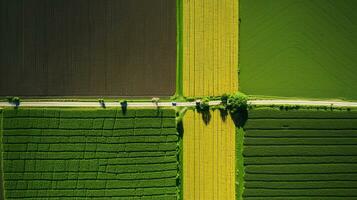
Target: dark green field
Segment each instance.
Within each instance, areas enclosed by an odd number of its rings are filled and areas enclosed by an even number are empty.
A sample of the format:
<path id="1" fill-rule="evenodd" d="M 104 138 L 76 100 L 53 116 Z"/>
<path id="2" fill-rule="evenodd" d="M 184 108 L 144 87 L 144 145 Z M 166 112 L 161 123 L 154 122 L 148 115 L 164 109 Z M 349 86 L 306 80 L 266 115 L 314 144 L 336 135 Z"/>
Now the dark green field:
<path id="1" fill-rule="evenodd" d="M 14 110 L 6 109 L 4 113 L 3 141 L 4 149 L 4 182 L 7 199 L 41 198 L 62 199 L 78 199 L 99 198 L 106 199 L 110 198 L 117 199 L 149 199 L 176 200 L 177 196 L 178 152 L 178 135 L 176 130 L 175 111 L 170 109 L 157 110 L 153 109 L 131 109 L 125 114 L 119 109 L 23 109 Z"/>
<path id="2" fill-rule="evenodd" d="M 332 99 L 336 98 L 357 100 L 357 26 L 357 1 L 353 0 L 274 0 L 240 0 L 240 35 L 239 66 L 240 70 L 239 79 L 240 90 L 250 95 L 310 98 L 325 98 Z"/>
<path id="3" fill-rule="evenodd" d="M 357 198 L 357 111 L 328 111 L 304 110 L 282 111 L 269 109 L 251 110 L 245 127 L 243 156 L 245 170 L 244 183 L 245 188 L 243 194 L 244 200 L 275 200 L 279 199 L 300 200 L 319 200 L 323 199 L 334 200 L 351 200 Z"/>

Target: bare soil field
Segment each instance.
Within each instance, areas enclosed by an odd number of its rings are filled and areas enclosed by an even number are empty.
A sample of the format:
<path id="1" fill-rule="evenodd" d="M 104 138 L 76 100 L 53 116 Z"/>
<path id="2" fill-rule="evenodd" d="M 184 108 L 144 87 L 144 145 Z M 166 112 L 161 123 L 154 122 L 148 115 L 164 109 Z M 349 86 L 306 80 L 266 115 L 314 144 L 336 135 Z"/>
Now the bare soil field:
<path id="1" fill-rule="evenodd" d="M 129 0 L 111 0 L 107 1 L 95 0 L 90 1 L 78 0 L 74 1 L 64 0 L 57 1 L 37 0 L 0 0 L 0 96 L 10 95 L 25 96 L 97 96 L 101 95 L 112 96 L 168 96 L 173 95 L 175 88 L 176 54 L 176 0 Z"/>

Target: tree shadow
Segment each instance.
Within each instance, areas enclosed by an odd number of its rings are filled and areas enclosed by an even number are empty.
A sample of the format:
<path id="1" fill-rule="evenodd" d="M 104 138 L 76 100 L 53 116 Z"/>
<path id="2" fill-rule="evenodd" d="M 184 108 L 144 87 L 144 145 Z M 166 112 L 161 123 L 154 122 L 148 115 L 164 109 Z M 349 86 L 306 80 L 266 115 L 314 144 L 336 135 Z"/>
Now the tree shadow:
<path id="1" fill-rule="evenodd" d="M 181 138 L 182 140 L 184 132 L 183 122 L 181 121 L 180 120 L 177 124 L 177 131 L 180 139 Z"/>
<path id="2" fill-rule="evenodd" d="M 120 102 L 123 115 L 126 115 L 127 111 L 127 105 L 128 107 L 127 102 L 128 101 L 123 101 L 121 102 Z"/>
<path id="3" fill-rule="evenodd" d="M 227 109 L 219 109 L 220 114 L 221 118 L 224 122 L 227 120 L 228 113 Z"/>
<path id="4" fill-rule="evenodd" d="M 162 117 L 162 113 L 163 114 L 160 107 L 158 105 L 156 108 L 156 116 L 158 117 Z"/>
<path id="5" fill-rule="evenodd" d="M 197 109 L 197 111 L 200 115 L 201 113 L 202 120 L 204 121 L 205 125 L 208 125 L 212 117 L 210 110 L 201 110 Z"/>
<path id="6" fill-rule="evenodd" d="M 230 112 L 230 116 L 234 123 L 236 127 L 241 128 L 243 128 L 248 119 L 248 110 L 246 109 L 239 109 L 235 112 Z"/>

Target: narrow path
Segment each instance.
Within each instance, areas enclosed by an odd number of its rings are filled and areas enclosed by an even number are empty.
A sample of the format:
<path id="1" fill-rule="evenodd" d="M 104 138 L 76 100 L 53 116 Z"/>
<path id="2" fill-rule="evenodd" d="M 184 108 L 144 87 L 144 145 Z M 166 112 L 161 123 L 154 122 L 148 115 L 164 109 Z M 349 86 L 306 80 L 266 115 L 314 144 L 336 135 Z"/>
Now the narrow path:
<path id="1" fill-rule="evenodd" d="M 248 101 L 249 104 L 254 105 L 293 105 L 310 106 L 308 105 L 315 106 L 322 106 L 345 107 L 357 107 L 357 102 L 335 101 L 325 101 L 303 100 L 281 100 L 277 99 L 275 100 L 252 100 Z M 22 107 L 102 107 L 98 102 L 46 102 L 40 101 L 42 102 L 23 102 L 19 105 Z M 181 107 L 195 106 L 197 104 L 194 102 L 179 102 L 175 103 L 171 102 L 160 102 L 157 104 L 150 102 L 129 102 L 127 107 L 170 107 L 174 106 Z M 109 102 L 104 104 L 107 107 L 121 107 L 120 102 Z M 14 105 L 7 102 L 0 102 L 0 107 L 13 107 Z M 218 101 L 212 101 L 208 104 L 213 105 L 218 105 L 222 102 Z"/>
<path id="2" fill-rule="evenodd" d="M 343 107 L 357 107 L 357 102 L 337 101 L 331 101 L 311 100 L 283 100 L 275 99 L 273 100 L 253 100 L 249 101 L 250 104 L 255 105 L 291 105 L 310 106 L 324 106 Z"/>

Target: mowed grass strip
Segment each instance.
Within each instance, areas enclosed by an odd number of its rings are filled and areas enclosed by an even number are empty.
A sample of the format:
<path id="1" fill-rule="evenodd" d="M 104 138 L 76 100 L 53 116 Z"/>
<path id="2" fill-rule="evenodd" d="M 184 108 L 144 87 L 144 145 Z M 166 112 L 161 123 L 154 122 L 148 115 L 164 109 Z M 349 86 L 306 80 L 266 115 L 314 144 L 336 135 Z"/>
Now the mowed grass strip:
<path id="1" fill-rule="evenodd" d="M 128 180 L 149 180 L 169 178 L 174 178 L 178 175 L 176 170 L 165 170 L 163 171 L 152 172 L 130 173 L 120 173 L 120 174 L 100 172 L 80 172 L 82 173 L 74 172 L 42 172 L 39 176 L 39 173 L 35 171 L 29 172 L 10 172 L 3 175 L 5 180 L 13 181 L 17 180 L 22 181 L 26 181 L 24 180 L 30 181 L 41 180 L 50 181 L 63 180 L 61 181 L 70 180 Z"/>
<path id="2" fill-rule="evenodd" d="M 272 174 L 276 173 L 281 174 L 318 174 L 341 173 L 357 173 L 357 163 L 349 164 L 343 164 L 337 163 L 339 164 L 285 164 L 263 165 L 249 165 L 245 167 L 246 172 L 249 173 L 259 173 Z"/>
<path id="3" fill-rule="evenodd" d="M 243 154 L 246 156 L 357 156 L 357 150 L 356 145 L 340 145 L 329 145 L 328 146 L 324 145 L 284 145 L 272 146 L 266 145 L 268 146 L 245 146 Z"/>
<path id="4" fill-rule="evenodd" d="M 81 193 L 68 189 L 51 189 L 37 190 L 39 189 L 33 190 L 9 190 L 7 195 L 8 195 L 10 199 L 19 199 L 23 198 L 28 199 L 50 198 L 71 199 L 75 198 L 76 199 L 88 199 L 88 196 L 94 199 L 122 199 L 127 200 L 131 199 L 136 200 L 143 199 L 152 200 L 156 199 L 169 200 L 173 200 L 177 198 L 175 193 L 173 192 L 171 188 L 166 188 L 162 189 L 158 188 L 150 188 L 139 190 L 129 188 L 125 189 L 105 189 L 107 190 L 99 189 L 90 189 L 92 190 L 85 189 L 87 192 Z M 37 198 L 33 198 L 34 195 Z"/>
<path id="5" fill-rule="evenodd" d="M 346 155 L 338 156 L 304 156 L 301 155 L 297 156 L 258 156 L 248 157 L 248 156 L 244 158 L 245 164 L 246 165 L 260 165 L 281 164 L 299 164 L 297 163 L 304 164 L 319 164 L 340 163 L 357 163 L 357 156 L 344 156 Z"/>
<path id="6" fill-rule="evenodd" d="M 356 137 L 350 138 L 345 138 L 341 137 L 337 138 L 307 138 L 309 139 L 303 138 L 248 138 L 245 138 L 244 144 L 247 146 L 250 145 L 357 145 L 357 139 Z"/>
<path id="7" fill-rule="evenodd" d="M 134 152 L 89 152 L 85 151 L 73 152 L 51 152 L 43 151 L 45 152 L 40 152 L 36 150 L 30 151 L 29 150 L 26 152 L 4 152 L 4 159 L 7 160 L 65 160 L 88 159 L 103 159 L 126 158 L 141 158 L 145 157 L 150 158 L 171 156 L 176 155 L 176 151 L 156 151 Z"/>
<path id="8" fill-rule="evenodd" d="M 281 129 L 271 130 L 262 129 L 258 130 L 249 130 L 245 132 L 246 139 L 251 137 L 254 138 L 304 138 L 308 141 L 308 138 L 334 138 L 338 139 L 339 138 L 356 138 L 357 136 L 357 130 L 333 130 L 329 129 L 319 130 L 293 130 Z"/>
<path id="9" fill-rule="evenodd" d="M 124 144 L 129 143 L 159 143 L 174 142 L 178 140 L 178 135 L 161 136 L 163 135 L 143 136 L 131 136 L 125 136 L 119 137 L 113 136 L 91 137 L 87 137 L 84 139 L 80 136 L 66 137 L 52 136 L 54 137 L 32 136 L 23 136 L 7 137 L 3 140 L 5 144 L 31 144 L 35 145 L 40 144 L 46 144 L 69 143 L 88 143 L 86 144 L 95 143 L 93 144 L 102 143 Z"/>
<path id="10" fill-rule="evenodd" d="M 318 130 L 329 130 L 333 129 L 342 130 L 357 130 L 357 117 L 352 119 L 254 119 L 248 120 L 245 126 L 246 130 L 255 129 L 299 129 L 303 130 L 307 129 Z"/>
<path id="11" fill-rule="evenodd" d="M 64 129 L 66 130 L 60 129 L 46 129 L 45 131 L 42 129 L 31 129 L 17 128 L 15 129 L 8 129 L 4 132 L 4 136 L 35 136 L 46 137 L 44 136 L 51 137 L 66 136 L 70 137 L 75 136 L 81 137 L 86 136 L 87 139 L 90 136 L 97 137 L 102 136 L 100 137 L 116 136 L 114 137 L 125 136 L 134 136 L 139 135 L 143 136 L 160 135 L 178 135 L 176 128 L 164 128 L 166 129 L 158 128 L 139 128 L 133 129 L 134 128 L 128 129 L 126 128 L 105 130 L 101 129 L 97 130 L 90 129 L 70 130 Z"/>
<path id="12" fill-rule="evenodd" d="M 353 111 L 345 112 L 347 111 L 332 110 L 334 111 L 328 110 L 310 110 L 306 109 L 292 110 L 285 111 L 287 110 L 280 110 L 271 108 L 267 108 L 261 109 L 257 108 L 259 109 L 254 109 L 249 112 L 249 118 L 252 119 L 307 119 L 357 119 L 357 112 Z"/>
<path id="13" fill-rule="evenodd" d="M 352 188 L 356 189 L 357 187 L 357 181 L 347 181 L 343 180 L 345 181 L 305 181 L 301 182 L 275 181 L 271 181 L 269 185 L 265 184 L 267 183 L 263 181 L 251 181 L 246 183 L 245 186 L 246 188 L 259 189 L 257 188 L 264 189 L 318 189 L 339 188 Z"/>
<path id="14" fill-rule="evenodd" d="M 114 189 L 127 188 L 125 189 L 134 188 L 161 187 L 176 187 L 176 178 L 170 178 L 147 180 L 139 180 L 141 179 L 135 181 L 131 180 L 56 180 L 56 189 L 74 189 L 72 188 L 81 189 Z M 53 181 L 49 180 L 30 180 L 28 181 L 5 181 L 5 187 L 9 190 L 38 190 L 51 189 L 52 187 Z"/>
<path id="15" fill-rule="evenodd" d="M 340 188 L 336 188 L 332 189 L 331 188 L 321 189 L 312 189 L 308 188 L 302 189 L 252 189 L 246 188 L 243 196 L 246 197 L 263 197 L 267 198 L 274 197 L 284 197 L 288 199 L 290 199 L 290 197 L 298 196 L 303 197 L 315 197 L 313 196 L 319 197 L 324 200 L 324 197 L 335 197 L 337 196 L 343 199 L 345 198 L 343 197 L 356 197 L 355 193 L 356 193 L 355 189 L 351 188 L 344 189 Z"/>
<path id="16" fill-rule="evenodd" d="M 246 183 L 247 183 L 251 181 L 264 181 L 267 185 L 267 182 L 276 181 L 297 182 L 318 181 L 357 181 L 357 173 L 341 172 L 343 173 L 333 173 L 325 174 L 327 173 L 317 174 L 285 174 L 277 173 L 273 174 L 259 173 L 246 173 L 244 179 L 245 177 Z"/>

